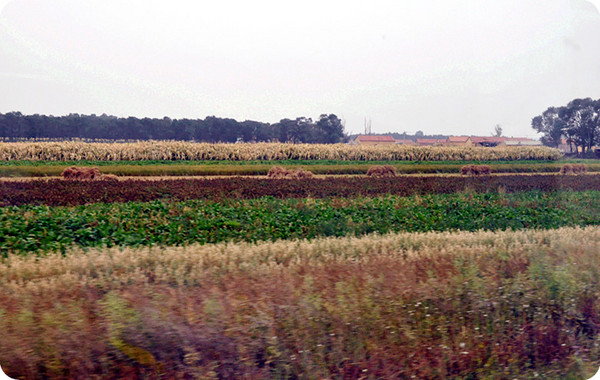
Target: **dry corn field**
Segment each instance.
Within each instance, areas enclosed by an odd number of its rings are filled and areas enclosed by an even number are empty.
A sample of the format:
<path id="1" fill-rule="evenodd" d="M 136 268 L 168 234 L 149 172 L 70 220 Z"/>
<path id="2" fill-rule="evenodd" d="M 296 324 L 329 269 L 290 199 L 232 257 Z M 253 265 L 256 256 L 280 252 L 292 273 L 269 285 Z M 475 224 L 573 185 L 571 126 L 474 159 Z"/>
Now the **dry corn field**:
<path id="1" fill-rule="evenodd" d="M 243 144 L 218 144 L 164 141 L 156 141 L 129 143 L 91 143 L 67 142 L 0 142 L 0 161 L 26 160 L 37 161 L 77 161 L 81 160 L 98 161 L 174 160 L 227 160 L 238 161 L 261 160 L 329 160 L 366 161 L 396 161 L 400 160 L 421 161 L 452 161 L 539 160 L 558 160 L 562 155 L 558 150 L 544 147 L 513 147 L 491 148 L 465 147 L 426 147 L 404 146 L 354 146 L 343 144 L 328 145 L 271 143 Z"/>

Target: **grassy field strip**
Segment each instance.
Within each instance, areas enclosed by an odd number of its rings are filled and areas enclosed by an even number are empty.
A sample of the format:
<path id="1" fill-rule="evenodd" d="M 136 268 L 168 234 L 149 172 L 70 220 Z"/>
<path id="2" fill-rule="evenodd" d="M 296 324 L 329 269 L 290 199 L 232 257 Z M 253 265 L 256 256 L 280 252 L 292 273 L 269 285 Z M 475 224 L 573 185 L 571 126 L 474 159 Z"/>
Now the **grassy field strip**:
<path id="1" fill-rule="evenodd" d="M 361 166 L 379 165 L 412 166 L 418 165 L 429 166 L 458 166 L 470 164 L 505 165 L 545 165 L 571 163 L 600 164 L 600 159 L 584 159 L 562 158 L 558 161 L 550 160 L 531 160 L 521 161 L 507 160 L 461 161 L 457 160 L 449 161 L 411 161 L 407 160 L 363 161 L 352 161 L 319 159 L 305 160 L 300 159 L 271 161 L 267 160 L 244 160 L 240 161 L 224 160 L 151 160 L 121 161 L 99 161 L 81 160 L 59 161 L 42 161 L 20 160 L 0 161 L 0 166 L 23 166 L 27 167 L 40 166 L 72 166 L 76 165 L 91 166 L 185 166 L 223 166 L 227 167 L 251 165 L 256 166 L 270 166 L 274 165 L 287 166 Z"/>
<path id="2" fill-rule="evenodd" d="M 586 379 L 598 369 L 600 350 L 597 341 L 600 329 L 600 227 L 498 232 L 409 233 L 252 244 L 247 243 L 128 249 L 70 249 L 64 254 L 51 254 L 41 257 L 11 255 L 0 261 L 0 328 L 3 333 L 0 346 L 3 370 L 10 376 L 20 378 L 88 377 L 113 378 L 294 378 L 309 374 L 308 378 L 503 378 Z"/>
<path id="3" fill-rule="evenodd" d="M 113 174 L 121 176 L 211 176 L 218 175 L 222 176 L 239 175 L 259 176 L 264 175 L 276 164 L 272 163 L 266 164 L 204 165 L 176 164 L 162 165 L 97 165 L 104 174 Z M 48 164 L 27 166 L 23 165 L 7 166 L 0 166 L 0 177 L 34 177 L 59 176 L 65 168 L 65 165 Z M 368 163 L 339 165 L 335 164 L 322 165 L 318 164 L 304 165 L 287 164 L 283 166 L 289 169 L 300 167 L 317 175 L 364 175 L 372 165 Z M 494 164 L 490 164 L 492 173 L 558 173 L 563 163 L 505 164 Z M 400 164 L 393 165 L 399 174 L 426 174 L 459 173 L 463 164 L 445 164 L 441 165 L 419 164 L 408 165 Z M 600 164 L 592 163 L 587 163 L 587 172 L 600 172 Z"/>

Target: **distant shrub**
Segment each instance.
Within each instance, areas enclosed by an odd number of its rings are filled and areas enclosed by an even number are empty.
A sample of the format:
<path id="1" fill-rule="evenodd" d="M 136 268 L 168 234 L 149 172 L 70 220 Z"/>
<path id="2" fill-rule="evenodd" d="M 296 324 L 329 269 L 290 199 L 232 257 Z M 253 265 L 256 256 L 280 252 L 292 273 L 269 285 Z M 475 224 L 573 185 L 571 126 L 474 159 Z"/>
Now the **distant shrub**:
<path id="1" fill-rule="evenodd" d="M 99 169 L 95 167 L 78 167 L 72 166 L 74 167 L 69 167 L 64 170 L 61 175 L 64 179 L 77 180 L 88 180 L 99 179 L 102 175 Z"/>
<path id="2" fill-rule="evenodd" d="M 398 174 L 396 170 L 393 166 L 389 165 L 384 165 L 382 166 L 371 166 L 367 172 L 367 176 L 374 177 L 394 177 Z"/>
<path id="3" fill-rule="evenodd" d="M 584 164 L 565 164 L 561 167 L 560 174 L 565 175 L 571 175 L 582 174 L 587 172 L 587 166 Z"/>
<path id="4" fill-rule="evenodd" d="M 466 165 L 461 168 L 461 174 L 464 175 L 490 175 L 491 171 L 491 167 L 488 165 Z"/>
<path id="5" fill-rule="evenodd" d="M 277 179 L 281 178 L 296 179 L 305 179 L 313 177 L 313 173 L 302 169 L 291 170 L 278 166 L 276 166 L 271 168 L 267 174 L 268 178 L 273 178 Z"/>

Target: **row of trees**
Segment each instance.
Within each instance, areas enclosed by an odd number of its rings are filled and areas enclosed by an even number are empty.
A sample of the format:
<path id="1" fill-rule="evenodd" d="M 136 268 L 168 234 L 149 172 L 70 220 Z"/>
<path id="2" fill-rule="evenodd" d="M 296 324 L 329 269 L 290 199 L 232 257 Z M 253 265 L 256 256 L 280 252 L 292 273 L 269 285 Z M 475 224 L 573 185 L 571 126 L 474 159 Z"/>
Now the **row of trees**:
<path id="1" fill-rule="evenodd" d="M 540 139 L 545 146 L 558 147 L 564 138 L 571 147 L 572 152 L 575 145 L 575 152 L 580 152 L 584 155 L 591 150 L 600 140 L 600 99 L 596 100 L 589 98 L 573 100 L 563 107 L 550 107 L 540 115 L 532 119 L 532 127 L 538 132 L 545 135 Z"/>
<path id="2" fill-rule="evenodd" d="M 19 112 L 0 114 L 0 137 L 7 139 L 38 138 L 59 139 L 71 139 L 75 138 L 88 139 L 133 140 L 179 140 L 213 142 L 253 141 L 258 142 L 273 141 L 305 143 L 334 143 L 343 142 L 346 138 L 342 121 L 335 114 L 322 114 L 316 122 L 310 118 L 302 117 L 294 119 L 285 119 L 273 124 L 251 121 L 239 122 L 233 119 L 210 116 L 203 119 L 171 119 L 166 117 L 161 119 L 149 118 L 140 119 L 135 117 L 121 118 L 104 114 L 100 116 L 72 114 L 65 116 L 24 115 Z"/>

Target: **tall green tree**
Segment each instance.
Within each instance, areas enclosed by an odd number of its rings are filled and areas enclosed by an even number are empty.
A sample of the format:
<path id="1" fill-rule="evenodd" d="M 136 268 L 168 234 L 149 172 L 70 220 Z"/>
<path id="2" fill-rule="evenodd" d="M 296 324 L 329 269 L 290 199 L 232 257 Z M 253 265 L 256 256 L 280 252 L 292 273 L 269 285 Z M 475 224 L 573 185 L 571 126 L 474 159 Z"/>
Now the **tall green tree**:
<path id="1" fill-rule="evenodd" d="M 344 126 L 341 120 L 334 114 L 321 114 L 319 120 L 317 123 L 317 128 L 322 131 L 324 135 L 322 143 L 338 143 L 343 141 L 344 137 Z"/>
<path id="2" fill-rule="evenodd" d="M 545 133 L 541 140 L 544 145 L 552 147 L 558 147 L 561 142 L 561 140 L 566 134 L 566 122 L 561 118 L 562 107 L 559 108 L 555 107 L 550 107 L 540 115 L 532 119 L 532 127 L 539 133 Z"/>
<path id="3" fill-rule="evenodd" d="M 561 107 L 550 107 L 541 115 L 537 116 L 532 119 L 532 128 L 538 132 L 544 134 L 542 141 L 545 145 L 555 147 L 559 145 L 562 138 L 566 138 L 569 143 L 576 145 L 577 151 L 583 154 L 592 149 L 593 146 L 600 141 L 600 100 L 593 100 L 589 98 L 583 99 L 574 99 L 565 106 Z"/>

